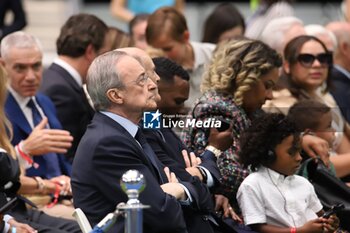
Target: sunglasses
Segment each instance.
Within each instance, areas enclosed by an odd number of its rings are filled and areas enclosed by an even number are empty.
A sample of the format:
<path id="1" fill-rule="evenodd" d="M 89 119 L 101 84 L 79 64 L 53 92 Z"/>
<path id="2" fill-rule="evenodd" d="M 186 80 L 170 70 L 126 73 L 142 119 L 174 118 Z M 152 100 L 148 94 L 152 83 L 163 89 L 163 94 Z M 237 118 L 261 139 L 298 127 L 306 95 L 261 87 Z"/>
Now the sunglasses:
<path id="1" fill-rule="evenodd" d="M 320 63 L 322 67 L 328 67 L 333 64 L 332 54 L 330 53 L 321 53 L 316 55 L 310 54 L 306 54 L 299 54 L 297 57 L 297 61 L 303 66 L 307 68 L 313 67 L 312 66 L 316 58 L 319 63 Z"/>

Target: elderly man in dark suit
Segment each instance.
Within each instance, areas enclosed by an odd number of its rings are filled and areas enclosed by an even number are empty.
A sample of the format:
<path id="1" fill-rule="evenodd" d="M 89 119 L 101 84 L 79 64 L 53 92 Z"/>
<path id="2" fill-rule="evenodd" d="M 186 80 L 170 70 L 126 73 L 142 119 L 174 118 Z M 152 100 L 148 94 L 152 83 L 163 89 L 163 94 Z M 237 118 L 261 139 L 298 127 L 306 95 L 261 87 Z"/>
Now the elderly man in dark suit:
<path id="1" fill-rule="evenodd" d="M 330 89 L 331 94 L 332 94 L 341 110 L 342 114 L 345 118 L 348 123 L 350 123 L 350 24 L 347 22 L 333 22 L 328 24 L 326 28 L 334 33 L 337 39 L 338 43 L 336 51 L 334 51 L 334 65 L 331 71 L 331 77 L 333 88 Z"/>
<path id="2" fill-rule="evenodd" d="M 119 183 L 123 173 L 130 169 L 139 170 L 145 177 L 147 185 L 145 189 L 140 195 L 140 201 L 144 204 L 150 205 L 152 207 L 144 211 L 144 232 L 187 232 L 183 208 L 206 209 L 213 207 L 209 197 L 207 189 L 196 186 L 198 183 L 179 181 L 173 173 L 160 162 L 146 141 L 142 132 L 138 125 L 144 111 L 151 108 L 156 108 L 156 101 L 158 97 L 156 85 L 152 79 L 159 80 L 159 76 L 151 77 L 145 68 L 142 58 L 138 56 L 133 56 L 121 51 L 113 51 L 102 55 L 95 60 L 89 68 L 87 84 L 89 94 L 97 111 L 79 145 L 73 164 L 72 182 L 73 194 L 75 198 L 75 205 L 83 210 L 92 224 L 96 224 L 108 213 L 114 211 L 117 204 L 127 200 L 126 194 L 122 190 Z M 119 222 L 113 227 L 113 232 L 122 232 L 123 225 Z"/>
<path id="3" fill-rule="evenodd" d="M 220 173 L 216 165 L 216 159 L 213 153 L 205 153 L 209 158 L 203 159 L 201 166 L 202 171 L 192 163 L 193 167 L 187 168 L 196 172 L 193 177 L 186 170 L 185 162 L 181 154 L 181 150 L 178 146 L 182 144 L 178 137 L 167 138 L 169 132 L 173 136 L 171 129 L 152 130 L 143 129 L 146 138 L 159 160 L 173 172 L 180 180 L 192 183 L 196 188 L 198 193 L 204 193 L 199 198 L 203 204 L 199 205 L 208 207 L 206 202 L 209 194 L 207 191 L 208 187 L 213 187 L 214 183 L 218 186 Z M 184 211 L 187 228 L 189 232 L 212 232 L 213 230 L 210 224 L 210 212 L 214 209 L 202 208 L 201 211 L 186 208 Z M 158 81 L 157 69 L 158 70 L 146 52 L 138 48 L 128 47 L 128 48 L 117 49 L 126 53 L 139 59 L 143 65 L 145 71 L 153 81 L 159 84 L 163 81 L 161 77 Z M 157 104 L 167 102 L 174 113 L 177 113 L 178 108 L 172 108 L 175 106 L 167 101 L 163 101 L 163 97 L 167 97 L 164 92 L 161 100 L 157 90 L 155 89 Z M 189 89 L 182 86 L 174 86 L 174 92 L 181 92 L 176 96 L 180 96 Z M 188 75 L 179 65 L 169 67 L 165 67 L 166 71 L 173 74 L 174 69 L 181 68 L 184 73 Z M 201 183 L 201 180 L 204 180 L 203 176 L 208 179 L 210 185 L 206 186 L 206 182 Z M 232 142 L 232 140 L 228 139 L 225 145 L 229 146 Z M 220 141 L 225 141 L 225 137 L 221 135 Z M 227 132 L 228 138 L 230 138 L 230 132 Z M 167 94 L 172 91 L 167 90 Z M 167 61 L 171 62 L 170 60 L 166 59 Z M 152 106 L 149 108 L 153 110 Z"/>
<path id="4" fill-rule="evenodd" d="M 44 71 L 42 84 L 40 90 L 52 100 L 57 110 L 57 115 L 64 129 L 69 131 L 74 139 L 73 144 L 67 154 L 68 158 L 72 162 L 75 152 L 80 140 L 93 116 L 94 112 L 88 101 L 83 88 L 86 78 L 87 71 L 89 66 L 95 57 L 102 53 L 106 52 L 106 45 L 105 40 L 107 32 L 107 27 L 103 21 L 93 15 L 87 14 L 78 14 L 70 17 L 62 27 L 61 31 L 56 43 L 57 47 L 58 58 L 50 65 L 48 69 Z"/>

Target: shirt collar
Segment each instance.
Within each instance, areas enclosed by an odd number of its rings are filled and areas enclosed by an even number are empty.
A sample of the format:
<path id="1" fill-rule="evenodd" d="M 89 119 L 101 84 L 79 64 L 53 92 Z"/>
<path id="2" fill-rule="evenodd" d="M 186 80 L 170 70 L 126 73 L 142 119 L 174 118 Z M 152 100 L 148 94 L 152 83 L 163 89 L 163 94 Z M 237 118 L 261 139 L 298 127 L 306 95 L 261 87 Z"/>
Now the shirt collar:
<path id="1" fill-rule="evenodd" d="M 99 111 L 103 114 L 109 117 L 118 123 L 124 128 L 125 128 L 134 138 L 138 130 L 138 126 L 129 120 L 128 119 L 116 114 L 110 112 L 104 111 Z"/>
<path id="2" fill-rule="evenodd" d="M 204 65 L 205 65 L 206 61 L 205 56 L 206 58 L 206 54 L 203 51 L 200 46 L 201 46 L 200 43 L 191 41 L 190 43 L 192 47 L 194 56 L 194 65 L 192 69 L 191 69 L 192 71 L 197 69 L 199 66 Z"/>
<path id="3" fill-rule="evenodd" d="M 279 183 L 283 183 L 283 182 L 292 180 L 294 177 L 294 175 L 290 176 L 286 176 L 279 173 L 269 168 L 262 166 L 258 169 L 261 171 L 266 174 L 267 177 L 272 181 L 274 185 L 277 185 Z"/>
<path id="4" fill-rule="evenodd" d="M 31 97 L 24 97 L 19 94 L 9 85 L 8 88 L 9 91 L 13 96 L 16 101 L 22 110 L 23 109 L 27 106 L 27 104 Z M 35 98 L 33 98 L 34 100 L 35 102 Z"/>
<path id="5" fill-rule="evenodd" d="M 345 69 L 342 67 L 338 65 L 334 64 L 333 67 L 337 69 L 338 71 L 342 73 L 349 79 L 350 79 L 350 72 L 349 72 Z"/>
<path id="6" fill-rule="evenodd" d="M 69 64 L 65 61 L 59 58 L 56 58 L 54 61 L 54 63 L 62 67 L 63 68 L 70 74 L 80 87 L 84 86 L 83 85 L 82 80 L 82 78 L 78 72 Z"/>

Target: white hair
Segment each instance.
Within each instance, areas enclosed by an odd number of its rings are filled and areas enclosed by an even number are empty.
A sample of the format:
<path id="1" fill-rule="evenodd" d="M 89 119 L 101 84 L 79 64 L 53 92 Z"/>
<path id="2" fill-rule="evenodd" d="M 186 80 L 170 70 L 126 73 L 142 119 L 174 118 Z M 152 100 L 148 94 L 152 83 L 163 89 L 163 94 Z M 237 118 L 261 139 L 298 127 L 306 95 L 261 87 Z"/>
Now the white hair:
<path id="1" fill-rule="evenodd" d="M 261 34 L 260 40 L 262 41 L 277 51 L 278 51 L 282 52 L 283 48 L 285 33 L 286 35 L 287 31 L 295 25 L 299 25 L 302 27 L 304 26 L 303 22 L 299 19 L 295 17 L 291 16 L 286 16 L 288 17 L 282 17 L 271 20 L 266 26 Z"/>
<path id="2" fill-rule="evenodd" d="M 333 45 L 333 51 L 336 51 L 338 44 L 337 39 L 334 33 L 323 26 L 318 24 L 311 24 L 304 27 L 307 35 L 315 36 L 316 37 L 326 44 L 321 38 L 324 36 L 330 39 L 330 40 Z"/>
<path id="3" fill-rule="evenodd" d="M 22 31 L 17 31 L 15 32 L 10 34 L 4 37 L 1 42 L 0 49 L 1 57 L 5 58 L 8 57 L 11 48 L 15 47 L 16 48 L 28 48 L 37 47 L 42 54 L 42 46 L 39 40 L 34 36 L 26 33 Z"/>
<path id="4" fill-rule="evenodd" d="M 116 64 L 125 56 L 129 56 L 125 52 L 121 51 L 113 50 L 115 51 L 110 51 L 103 54 L 94 59 L 88 70 L 87 77 L 87 89 L 96 110 L 107 110 L 113 104 L 106 95 L 107 91 L 112 88 L 122 88 L 125 86 L 121 80 L 121 76 L 116 68 Z"/>

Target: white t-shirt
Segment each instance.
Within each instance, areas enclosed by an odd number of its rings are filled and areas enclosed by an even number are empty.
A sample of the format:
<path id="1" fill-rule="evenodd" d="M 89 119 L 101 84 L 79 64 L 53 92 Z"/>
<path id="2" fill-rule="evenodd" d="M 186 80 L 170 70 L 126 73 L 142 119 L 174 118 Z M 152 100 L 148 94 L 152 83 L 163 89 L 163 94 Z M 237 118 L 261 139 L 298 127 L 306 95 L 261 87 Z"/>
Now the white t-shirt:
<path id="1" fill-rule="evenodd" d="M 215 48 L 215 44 L 205 43 L 195 42 L 191 41 L 190 43 L 193 49 L 194 57 L 194 65 L 193 69 L 189 72 L 190 78 L 189 82 L 190 86 L 190 91 L 188 100 L 185 103 L 186 107 L 191 107 L 192 105 L 195 101 L 197 99 L 201 96 L 200 87 L 200 86 L 202 82 L 202 77 L 205 71 L 205 70 L 209 64 L 212 57 L 212 54 Z"/>
<path id="2" fill-rule="evenodd" d="M 310 182 L 303 177 L 296 175 L 288 176 L 286 177 L 275 171 L 261 166 L 257 171 L 249 175 L 242 183 L 239 188 L 237 195 L 237 199 L 246 225 L 257 224 L 261 224 L 265 223 L 271 225 L 282 227 L 299 227 L 303 225 L 308 221 L 318 217 L 316 213 L 322 209 L 322 205 L 316 195 L 314 188 Z"/>

